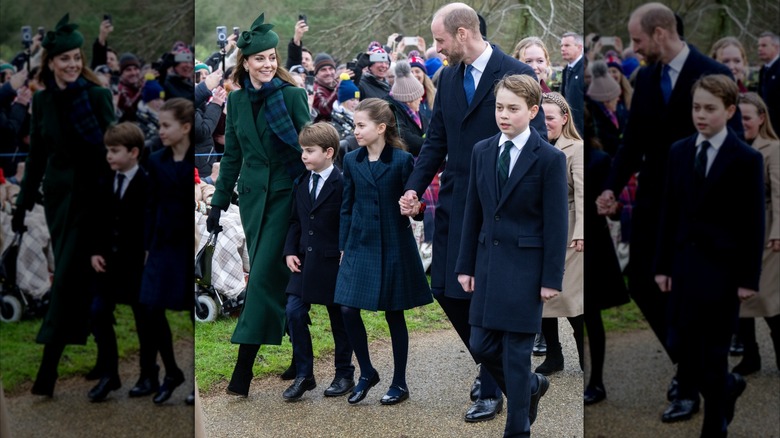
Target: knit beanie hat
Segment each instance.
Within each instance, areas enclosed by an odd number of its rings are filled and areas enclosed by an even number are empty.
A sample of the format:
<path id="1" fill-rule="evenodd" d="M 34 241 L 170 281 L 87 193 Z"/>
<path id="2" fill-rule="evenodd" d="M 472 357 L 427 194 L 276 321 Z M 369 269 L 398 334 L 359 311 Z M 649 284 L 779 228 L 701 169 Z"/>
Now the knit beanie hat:
<path id="1" fill-rule="evenodd" d="M 351 79 L 347 73 L 342 73 L 340 76 L 341 81 L 338 87 L 338 100 L 341 104 L 351 99 L 360 99 L 360 92 L 358 88 Z"/>
<path id="2" fill-rule="evenodd" d="M 68 23 L 69 19 L 69 13 L 66 13 L 57 24 L 54 31 L 48 31 L 42 41 L 41 44 L 50 57 L 69 51 L 73 49 L 82 47 L 84 40 L 83 35 L 77 31 L 78 24 L 74 23 Z"/>
<path id="3" fill-rule="evenodd" d="M 619 62 L 615 61 L 612 61 L 607 63 L 608 67 L 612 67 L 615 68 L 621 72 L 621 74 L 623 73 L 623 69 L 621 64 Z"/>
<path id="4" fill-rule="evenodd" d="M 376 49 L 380 49 L 384 50 L 383 47 L 383 46 L 380 42 L 376 41 L 372 41 L 368 46 L 367 51 L 369 53 L 373 52 Z"/>
<path id="5" fill-rule="evenodd" d="M 427 76 L 427 67 L 426 69 L 425 61 L 421 58 L 417 56 L 410 56 L 408 60 L 410 64 L 411 67 L 416 67 L 420 68 Z"/>
<path id="6" fill-rule="evenodd" d="M 330 66 L 335 69 L 336 65 L 332 57 L 326 53 L 320 53 L 315 56 L 314 63 L 314 72 L 316 76 L 320 69 L 326 66 Z"/>
<path id="7" fill-rule="evenodd" d="M 153 75 L 150 74 L 146 76 L 146 80 L 142 89 L 142 98 L 144 103 L 148 103 L 154 100 L 159 99 L 165 99 L 165 93 L 163 87 L 155 79 Z"/>
<path id="8" fill-rule="evenodd" d="M 249 31 L 243 31 L 237 41 L 237 47 L 241 49 L 241 53 L 246 56 L 274 48 L 278 45 L 279 38 L 277 34 L 271 30 L 274 25 L 269 23 L 264 25 L 264 12 L 252 24 Z"/>
<path id="9" fill-rule="evenodd" d="M 435 73 L 442 67 L 443 63 L 438 57 L 434 57 L 425 61 L 426 68 L 429 78 L 432 78 Z"/>
<path id="10" fill-rule="evenodd" d="M 608 73 L 608 65 L 603 61 L 595 61 L 590 65 L 592 77 L 591 83 L 587 91 L 587 95 L 594 100 L 601 102 L 613 100 L 621 95 L 621 90 L 620 86 Z"/>
<path id="11" fill-rule="evenodd" d="M 626 77 L 630 76 L 636 68 L 638 68 L 640 64 L 638 59 L 633 57 L 629 57 L 622 61 L 623 72 Z"/>
<path id="12" fill-rule="evenodd" d="M 0 72 L 2 72 L 6 70 L 10 70 L 15 73 L 15 69 L 13 65 L 6 63 L 3 64 L 0 64 Z"/>
<path id="13" fill-rule="evenodd" d="M 196 63 L 194 70 L 196 73 L 201 70 L 205 70 L 208 72 L 206 73 L 211 73 L 209 66 L 203 63 L 198 63 L 197 65 Z"/>
<path id="14" fill-rule="evenodd" d="M 119 67 L 120 73 L 124 71 L 127 67 L 134 66 L 140 69 L 140 63 L 137 57 L 133 53 L 126 52 L 121 55 L 119 59 Z"/>
<path id="15" fill-rule="evenodd" d="M 424 95 L 424 89 L 422 85 L 411 73 L 411 65 L 405 60 L 401 60 L 396 63 L 395 68 L 395 80 L 391 90 L 391 94 L 394 99 L 400 102 L 406 103 L 419 100 Z"/>

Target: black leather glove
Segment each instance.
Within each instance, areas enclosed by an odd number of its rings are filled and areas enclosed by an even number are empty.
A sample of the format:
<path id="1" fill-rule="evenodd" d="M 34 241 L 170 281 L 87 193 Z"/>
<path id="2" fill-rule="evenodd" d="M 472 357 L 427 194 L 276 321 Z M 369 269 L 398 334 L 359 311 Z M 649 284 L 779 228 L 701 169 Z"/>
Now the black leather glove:
<path id="1" fill-rule="evenodd" d="M 206 224 L 208 233 L 215 232 L 221 232 L 222 228 L 219 224 L 221 213 L 221 209 L 215 206 L 212 206 L 211 210 L 208 215 Z"/>
<path id="2" fill-rule="evenodd" d="M 21 206 L 17 206 L 13 213 L 11 225 L 12 225 L 12 231 L 15 233 L 21 233 L 27 231 L 27 229 L 24 223 L 25 218 L 26 214 L 26 210 Z"/>

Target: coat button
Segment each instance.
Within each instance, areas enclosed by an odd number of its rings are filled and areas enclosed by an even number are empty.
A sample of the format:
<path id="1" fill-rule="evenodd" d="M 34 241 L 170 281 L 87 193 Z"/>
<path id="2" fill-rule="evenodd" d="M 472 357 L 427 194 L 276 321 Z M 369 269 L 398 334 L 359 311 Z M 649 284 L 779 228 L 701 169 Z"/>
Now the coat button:
<path id="1" fill-rule="evenodd" d="M 314 231 L 313 230 L 309 230 L 308 233 L 310 236 L 313 235 L 314 235 Z"/>
<path id="2" fill-rule="evenodd" d="M 313 215 L 310 215 L 309 219 L 312 220 L 316 217 L 312 214 Z"/>
<path id="3" fill-rule="evenodd" d="M 310 247 L 307 247 L 307 251 L 310 252 L 312 251 L 312 247 L 308 246 Z"/>
<path id="4" fill-rule="evenodd" d="M 495 217 L 495 221 L 499 221 L 500 219 L 500 215 L 496 215 Z"/>
<path id="5" fill-rule="evenodd" d="M 495 246 L 499 245 L 499 241 L 498 240 L 494 240 L 493 243 L 494 247 Z"/>

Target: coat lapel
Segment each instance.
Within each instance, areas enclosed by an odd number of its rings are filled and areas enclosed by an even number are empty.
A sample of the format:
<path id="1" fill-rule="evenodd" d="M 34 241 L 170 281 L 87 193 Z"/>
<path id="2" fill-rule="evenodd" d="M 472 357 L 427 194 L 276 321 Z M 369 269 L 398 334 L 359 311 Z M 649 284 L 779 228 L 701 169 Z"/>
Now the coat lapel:
<path id="1" fill-rule="evenodd" d="M 243 131 L 249 139 L 251 145 L 257 146 L 261 145 L 261 140 L 257 128 L 257 124 L 253 117 L 252 105 L 248 98 L 248 95 L 246 91 L 239 91 L 231 94 L 230 98 L 236 98 L 241 101 L 236 107 L 243 108 L 249 108 L 249 111 L 239 111 L 239 123 L 245 127 Z M 259 117 L 262 113 L 262 110 L 258 115 Z M 257 148 L 261 150 L 263 148 Z"/>
<path id="2" fill-rule="evenodd" d="M 729 129 L 728 134 L 714 160 L 706 177 L 704 187 L 705 193 L 723 174 L 723 173 L 732 161 L 737 144 L 737 138 Z"/>
<path id="3" fill-rule="evenodd" d="M 536 152 L 539 148 L 541 139 L 535 130 L 531 129 L 531 135 L 526 143 L 523 147 L 517 161 L 512 169 L 505 187 L 503 188 L 501 197 L 496 208 L 499 209 L 507 199 L 509 193 L 511 193 L 529 170 L 538 159 Z"/>
<path id="4" fill-rule="evenodd" d="M 319 194 L 316 199 L 313 206 L 312 205 L 312 210 L 318 208 L 335 190 L 334 186 L 336 181 L 339 179 L 340 175 L 338 169 L 334 167 L 329 177 L 325 182 L 322 187 Z"/>
<path id="5" fill-rule="evenodd" d="M 500 56 L 503 54 L 494 47 L 491 56 L 481 77 L 479 83 L 472 100 L 471 105 L 467 105 L 467 110 L 463 118 L 468 117 L 471 112 L 475 109 L 488 94 L 493 92 L 493 86 L 496 81 L 501 78 L 499 75 L 501 68 Z M 459 69 L 460 74 L 461 90 L 463 87 L 463 78 L 465 70 L 465 64 L 463 64 L 463 70 Z M 463 102 L 466 103 L 464 90 L 463 95 Z"/>

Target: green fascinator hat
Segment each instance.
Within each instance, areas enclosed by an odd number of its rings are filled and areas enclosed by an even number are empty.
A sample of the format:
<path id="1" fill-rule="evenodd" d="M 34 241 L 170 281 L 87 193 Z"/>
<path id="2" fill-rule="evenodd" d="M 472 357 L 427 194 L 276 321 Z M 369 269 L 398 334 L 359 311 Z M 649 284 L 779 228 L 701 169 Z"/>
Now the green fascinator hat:
<path id="1" fill-rule="evenodd" d="M 274 25 L 269 23 L 264 25 L 264 12 L 253 22 L 249 31 L 242 32 L 237 41 L 237 46 L 242 52 L 246 56 L 274 48 L 278 45 L 279 39 L 278 35 L 271 30 Z"/>
<path id="2" fill-rule="evenodd" d="M 54 31 L 48 31 L 45 36 L 41 44 L 50 56 L 55 56 L 59 54 L 73 49 L 82 47 L 84 40 L 83 35 L 77 31 L 78 24 L 74 23 L 68 23 L 69 19 L 69 13 L 66 13 L 57 24 Z"/>

